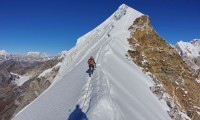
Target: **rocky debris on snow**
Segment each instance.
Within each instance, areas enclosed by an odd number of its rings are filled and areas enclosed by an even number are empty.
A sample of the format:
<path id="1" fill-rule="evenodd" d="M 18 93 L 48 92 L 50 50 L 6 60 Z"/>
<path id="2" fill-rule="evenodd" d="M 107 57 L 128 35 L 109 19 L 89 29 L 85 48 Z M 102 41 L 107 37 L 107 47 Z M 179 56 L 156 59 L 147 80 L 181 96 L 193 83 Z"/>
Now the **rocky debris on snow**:
<path id="1" fill-rule="evenodd" d="M 199 83 L 197 83 L 195 74 L 190 68 L 183 60 L 175 49 L 168 44 L 159 35 L 154 29 L 150 23 L 148 16 L 144 15 L 136 19 L 133 24 L 129 29 L 131 31 L 131 35 L 128 41 L 132 48 L 128 51 L 128 55 L 133 58 L 133 61 L 138 65 L 142 67 L 144 72 L 149 72 L 153 74 L 162 84 L 167 92 L 173 99 L 173 100 L 177 106 L 178 110 L 183 112 L 187 114 L 192 120 L 200 119 L 200 115 L 198 113 L 200 110 L 195 108 L 194 106 L 200 107 L 200 100 Z M 163 93 L 161 86 L 155 86 L 150 89 L 154 92 L 160 99 Z M 173 111 L 176 111 L 174 107 L 169 114 L 174 113 Z"/>
<path id="2" fill-rule="evenodd" d="M 158 100 L 162 99 L 163 93 L 164 95 L 163 87 L 156 85 L 158 86 L 154 86 L 150 87 L 151 91 L 160 99 Z"/>
<path id="3" fill-rule="evenodd" d="M 150 74 L 149 73 L 150 78 L 151 76 L 154 83 L 154 86 L 151 86 L 150 89 L 155 96 L 158 97 L 159 100 L 164 100 L 169 108 L 169 110 L 167 111 L 169 115 L 172 119 L 173 120 L 190 120 L 190 118 L 185 115 L 186 113 L 181 112 L 179 105 L 177 105 L 173 99 L 173 98 L 170 97 L 170 96 L 165 89 L 162 84 L 154 75 Z"/>

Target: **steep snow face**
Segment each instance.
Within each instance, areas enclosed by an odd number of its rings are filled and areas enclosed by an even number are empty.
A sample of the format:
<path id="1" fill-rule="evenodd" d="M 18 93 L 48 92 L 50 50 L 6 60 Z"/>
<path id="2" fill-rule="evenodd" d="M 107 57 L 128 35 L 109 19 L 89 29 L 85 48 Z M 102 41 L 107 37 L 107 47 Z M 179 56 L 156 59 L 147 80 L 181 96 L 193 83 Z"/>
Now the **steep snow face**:
<path id="1" fill-rule="evenodd" d="M 181 56 L 196 57 L 200 56 L 200 39 L 195 39 L 190 42 L 185 42 L 181 41 L 176 44 L 176 46 L 175 46 Z"/>
<path id="2" fill-rule="evenodd" d="M 161 104 L 159 100 L 152 94 L 149 88 L 152 85 L 151 78 L 143 73 L 140 68 L 131 61 L 126 58 L 127 51 L 129 47 L 127 40 L 130 36 L 129 27 L 137 17 L 141 17 L 141 13 L 123 4 L 115 13 L 104 22 L 96 28 L 82 37 L 78 39 L 76 46 L 69 51 L 62 63 L 59 72 L 51 86 L 40 96 L 33 102 L 16 115 L 12 120 L 72 120 L 76 119 L 87 118 L 90 120 L 148 120 L 168 120 L 170 119 L 166 111 L 167 107 Z M 96 59 L 97 66 L 91 78 L 88 76 L 87 69 L 88 71 L 87 61 L 90 56 L 92 56 Z"/>

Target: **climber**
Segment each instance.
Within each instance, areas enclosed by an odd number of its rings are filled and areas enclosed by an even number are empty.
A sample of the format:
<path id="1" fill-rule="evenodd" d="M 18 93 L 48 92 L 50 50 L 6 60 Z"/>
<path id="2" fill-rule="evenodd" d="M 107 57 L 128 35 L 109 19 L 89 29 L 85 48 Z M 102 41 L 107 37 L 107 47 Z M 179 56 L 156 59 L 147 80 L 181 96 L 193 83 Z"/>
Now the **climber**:
<path id="1" fill-rule="evenodd" d="M 92 73 L 93 74 L 94 69 L 95 71 L 96 65 L 94 58 L 93 59 L 92 55 L 88 61 L 88 64 L 90 72 L 89 76 L 90 74 L 90 77 Z"/>

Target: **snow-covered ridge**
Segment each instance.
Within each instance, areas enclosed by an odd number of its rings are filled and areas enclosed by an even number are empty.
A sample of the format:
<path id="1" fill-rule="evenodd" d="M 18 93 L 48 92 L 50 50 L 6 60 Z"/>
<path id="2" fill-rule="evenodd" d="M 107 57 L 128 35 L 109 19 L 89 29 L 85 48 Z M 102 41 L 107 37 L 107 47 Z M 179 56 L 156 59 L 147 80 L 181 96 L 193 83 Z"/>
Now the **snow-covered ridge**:
<path id="1" fill-rule="evenodd" d="M 181 41 L 176 44 L 175 47 L 181 56 L 196 57 L 200 56 L 200 39 L 195 39 L 190 42 L 185 42 Z"/>
<path id="2" fill-rule="evenodd" d="M 162 106 L 162 104 L 151 92 L 149 88 L 152 84 L 151 79 L 148 75 L 145 75 L 139 67 L 131 61 L 126 58 L 127 51 L 129 47 L 127 40 L 130 36 L 128 29 L 136 18 L 141 17 L 141 13 L 129 7 L 123 7 L 126 5 L 122 5 L 122 12 L 119 12 L 119 19 L 116 20 L 114 16 L 116 12 L 104 22 L 96 28 L 85 35 L 78 39 L 76 46 L 69 50 L 67 55 L 63 61 L 60 70 L 53 83 L 46 91 L 33 102 L 16 115 L 12 120 L 66 120 L 77 119 L 75 115 L 77 110 L 82 112 L 89 120 L 133 120 L 131 119 L 140 120 L 168 120 L 170 119 L 166 111 L 166 107 Z M 90 79 L 86 71 L 88 70 L 87 61 L 90 56 L 94 57 L 97 64 L 97 67 Z"/>

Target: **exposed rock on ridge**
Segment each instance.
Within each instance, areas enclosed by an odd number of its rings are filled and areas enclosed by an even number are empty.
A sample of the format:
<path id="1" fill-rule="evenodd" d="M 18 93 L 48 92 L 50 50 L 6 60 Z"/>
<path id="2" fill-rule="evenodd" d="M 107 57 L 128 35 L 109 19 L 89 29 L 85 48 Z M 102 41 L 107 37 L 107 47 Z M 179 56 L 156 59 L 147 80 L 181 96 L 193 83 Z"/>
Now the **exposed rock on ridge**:
<path id="1" fill-rule="evenodd" d="M 142 16 L 136 19 L 133 24 L 129 29 L 131 32 L 131 36 L 128 40 L 133 50 L 129 50 L 128 53 L 133 59 L 135 63 L 144 68 L 143 71 L 146 72 L 151 72 L 162 84 L 166 90 L 173 99 L 180 110 L 185 113 L 194 120 L 200 119 L 199 111 L 200 113 L 200 103 L 199 98 L 200 100 L 199 83 L 195 82 L 196 76 L 195 78 L 194 73 L 182 59 L 176 50 L 165 42 L 156 32 L 150 23 L 148 16 Z M 173 119 L 179 119 L 179 118 L 174 116 Z"/>

